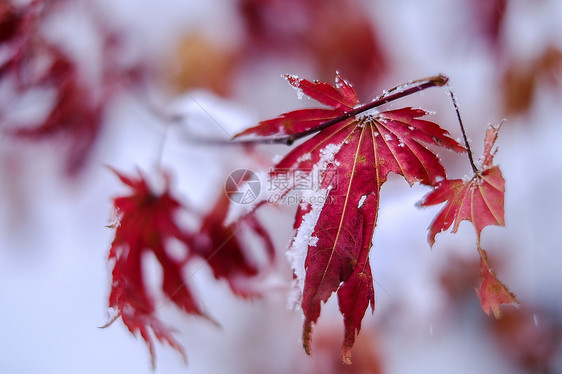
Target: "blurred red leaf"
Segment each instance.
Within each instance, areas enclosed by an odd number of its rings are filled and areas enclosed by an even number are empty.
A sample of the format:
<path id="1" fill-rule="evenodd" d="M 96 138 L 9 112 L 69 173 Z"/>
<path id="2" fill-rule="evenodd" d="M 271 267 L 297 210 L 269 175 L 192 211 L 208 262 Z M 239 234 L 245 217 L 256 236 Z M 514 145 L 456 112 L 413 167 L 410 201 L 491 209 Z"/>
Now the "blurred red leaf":
<path id="1" fill-rule="evenodd" d="M 501 30 L 504 22 L 508 0 L 471 0 L 467 2 L 472 8 L 473 18 L 472 26 L 479 32 L 496 50 L 500 42 Z"/>
<path id="2" fill-rule="evenodd" d="M 149 186 L 144 177 L 131 178 L 114 171 L 121 181 L 132 189 L 131 194 L 115 198 L 114 205 L 119 218 L 109 255 L 109 260 L 114 263 L 112 274 L 113 279 L 109 299 L 109 306 L 116 310 L 124 323 L 133 334 L 138 330 L 148 345 L 154 366 L 155 354 L 152 340 L 147 330 L 151 327 L 159 341 L 165 341 L 185 356 L 183 349 L 172 336 L 170 330 L 161 323 L 155 315 L 156 309 L 152 298 L 147 291 L 142 266 L 143 255 L 148 252 L 152 252 L 162 267 L 163 273 L 162 291 L 178 307 L 190 314 L 205 316 L 198 305 L 182 275 L 182 269 L 186 259 L 180 260 L 171 257 L 167 251 L 170 239 L 174 238 L 186 244 L 192 239 L 175 224 L 174 216 L 182 206 L 170 193 L 168 179 L 164 191 L 157 195 Z"/>
<path id="3" fill-rule="evenodd" d="M 273 243 L 268 233 L 255 216 L 247 216 L 242 220 L 228 225 L 224 224 L 228 208 L 228 198 L 227 194 L 221 194 L 214 207 L 204 219 L 198 234 L 195 235 L 194 242 L 192 246 L 194 253 L 204 258 L 213 271 L 216 279 L 226 279 L 235 294 L 245 297 L 261 296 L 256 287 L 256 281 L 248 282 L 249 279 L 264 273 L 261 265 L 248 250 L 241 235 L 243 230 L 249 228 L 261 241 L 265 250 L 268 264 L 272 262 L 275 255 Z"/>
<path id="4" fill-rule="evenodd" d="M 514 60 L 505 70 L 503 74 L 503 104 L 507 113 L 512 114 L 519 114 L 526 113 L 533 105 L 536 93 L 540 89 L 544 87 L 560 88 L 562 82 L 560 73 L 562 70 L 562 51 L 555 46 L 549 46 L 544 52 L 535 58 L 529 61 L 520 61 Z"/>
<path id="5" fill-rule="evenodd" d="M 164 174 L 165 186 L 161 192 L 156 192 L 142 174 L 138 177 L 129 177 L 114 170 L 121 181 L 131 189 L 131 194 L 114 198 L 114 206 L 119 220 L 115 227 L 115 235 L 109 254 L 109 260 L 113 264 L 111 292 L 109 298 L 109 306 L 117 311 L 116 320 L 119 316 L 133 335 L 138 331 L 149 347 L 153 365 L 155 360 L 154 345 L 149 330 L 151 329 L 158 340 L 167 343 L 185 356 L 183 348 L 173 337 L 170 330 L 157 317 L 157 310 L 152 295 L 148 292 L 142 264 L 147 253 L 152 253 L 162 268 L 162 292 L 169 300 L 186 313 L 204 317 L 212 321 L 202 310 L 192 293 L 183 274 L 185 265 L 197 258 L 202 258 L 211 268 L 217 279 L 226 279 L 234 293 L 241 296 L 261 296 L 256 285 L 258 275 L 264 274 L 263 268 L 270 264 L 274 257 L 274 248 L 268 233 L 253 216 L 226 227 L 223 223 L 228 206 L 225 194 L 221 195 L 215 206 L 203 220 L 201 228 L 197 234 L 179 228 L 176 222 L 177 214 L 182 210 L 187 211 L 186 207 L 171 195 L 169 187 L 169 178 Z M 266 252 L 267 264 L 260 263 L 254 259 L 241 235 L 248 230 L 260 239 Z M 181 245 L 185 251 L 180 252 L 172 245 Z"/>
<path id="6" fill-rule="evenodd" d="M 294 374 L 381 374 L 385 372 L 384 358 L 382 350 L 382 338 L 377 330 L 371 327 L 358 336 L 354 349 L 353 363 L 350 365 L 342 362 L 340 358 L 334 354 L 340 347 L 340 329 L 332 324 L 324 324 L 315 331 L 316 338 L 313 344 L 315 355 L 312 359 L 308 358 L 297 359 L 294 363 Z"/>
<path id="7" fill-rule="evenodd" d="M 280 161 L 272 172 L 272 176 L 289 170 L 320 175 L 320 185 L 313 198 L 321 203 L 305 200 L 299 207 L 295 220 L 298 226 L 292 249 L 306 251 L 304 288 L 302 302 L 305 319 L 303 330 L 303 344 L 306 352 L 310 354 L 312 326 L 320 316 L 321 304 L 337 291 L 340 310 L 344 316 L 345 334 L 342 350 L 342 360 L 351 363 L 351 348 L 361 327 L 361 321 L 368 306 L 374 307 L 373 281 L 368 256 L 377 219 L 380 189 L 390 171 L 404 176 L 410 184 L 417 182 L 433 186 L 446 173 L 436 155 L 427 149 L 422 142 L 461 151 L 465 150 L 435 123 L 419 119 L 427 113 L 423 110 L 404 108 L 370 115 L 361 114 L 338 122 L 326 128 L 294 149 Z M 289 77 L 289 83 L 310 97 L 332 108 L 326 117 L 333 118 L 358 106 L 359 102 L 353 87 L 338 76 L 335 87 L 324 83 Z M 317 109 L 309 109 L 282 115 L 280 120 L 269 120 L 238 135 L 256 134 L 261 135 L 281 134 L 285 135 L 294 134 L 293 123 L 307 119 L 298 125 L 298 131 L 306 131 L 323 121 L 316 118 Z M 280 125 L 289 116 L 294 122 Z"/>
<path id="8" fill-rule="evenodd" d="M 500 318 L 501 314 L 500 309 L 500 305 L 505 304 L 518 304 L 517 298 L 515 296 L 502 282 L 500 282 L 495 273 L 489 266 L 486 252 L 479 247 L 479 252 L 481 256 L 480 265 L 480 270 L 482 281 L 480 286 L 476 291 L 480 300 L 481 307 L 487 315 L 493 314 L 495 318 Z"/>
<path id="9" fill-rule="evenodd" d="M 388 60 L 384 47 L 378 37 L 376 27 L 361 5 L 353 0 L 312 0 L 308 1 L 290 0 L 238 0 L 238 9 L 242 18 L 246 36 L 245 53 L 253 59 L 263 56 L 264 52 L 284 56 L 293 56 L 313 64 L 319 77 L 326 80 L 330 78 L 335 70 L 345 71 L 348 78 L 357 83 L 360 93 L 371 93 L 373 82 L 382 77 L 388 66 Z"/>
<path id="10" fill-rule="evenodd" d="M 7 2 L 2 2 L 0 5 L 0 43 L 4 43 L 12 39 L 17 33 L 21 25 L 22 18 L 20 13 L 16 9 L 13 5 Z"/>
<path id="11" fill-rule="evenodd" d="M 492 331 L 499 344 L 499 349 L 518 367 L 533 373 L 556 373 L 560 371 L 560 357 L 562 357 L 562 318 L 559 308 L 546 309 L 544 305 L 506 310 L 501 319 L 491 319 Z"/>
<path id="12" fill-rule="evenodd" d="M 42 140 L 48 138 L 57 138 L 68 144 L 69 150 L 66 161 L 68 171 L 72 174 L 81 169 L 90 153 L 93 145 L 101 128 L 104 103 L 94 97 L 90 87 L 86 86 L 81 80 L 75 64 L 64 54 L 56 48 L 51 48 L 51 54 L 52 62 L 51 67 L 39 83 L 51 85 L 56 88 L 57 94 L 53 108 L 44 120 L 36 124 L 27 124 L 8 131 L 8 133 L 18 137 L 33 140 Z"/>
<path id="13" fill-rule="evenodd" d="M 103 21 L 96 18 L 95 12 L 90 14 L 93 27 L 97 27 L 101 45 L 99 61 L 82 61 L 73 57 L 68 51 L 68 47 L 55 40 L 51 40 L 41 32 L 49 17 L 63 11 L 71 2 L 61 1 L 53 2 L 36 0 L 18 5 L 0 5 L 0 44 L 2 48 L 2 60 L 0 64 L 0 79 L 11 82 L 8 86 L 13 89 L 11 97 L 14 101 L 35 90 L 53 92 L 55 97 L 51 107 L 44 117 L 33 121 L 6 120 L 3 116 L 9 114 L 13 106 L 7 101 L 0 109 L 0 115 L 7 134 L 23 139 L 35 141 L 54 140 L 60 150 L 64 151 L 66 170 L 71 176 L 82 170 L 91 154 L 104 124 L 103 117 L 106 110 L 111 105 L 111 97 L 122 82 L 128 82 L 126 88 L 139 87 L 146 75 L 147 68 L 142 62 L 136 61 L 123 63 L 121 59 L 123 36 Z M 86 64 L 97 65 L 101 74 L 97 77 L 90 73 L 91 67 Z"/>

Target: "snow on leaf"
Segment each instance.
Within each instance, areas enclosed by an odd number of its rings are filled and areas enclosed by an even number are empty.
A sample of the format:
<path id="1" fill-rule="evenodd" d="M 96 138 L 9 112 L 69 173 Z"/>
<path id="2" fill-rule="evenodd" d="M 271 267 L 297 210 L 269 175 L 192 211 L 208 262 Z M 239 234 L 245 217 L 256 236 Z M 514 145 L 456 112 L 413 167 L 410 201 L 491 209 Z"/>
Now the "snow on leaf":
<path id="1" fill-rule="evenodd" d="M 320 178 L 318 191 L 326 193 L 323 206 L 317 207 L 306 200 L 298 209 L 295 220 L 296 235 L 291 251 L 295 250 L 295 244 L 304 246 L 306 250 L 304 284 L 301 304 L 305 317 L 302 340 L 306 352 L 310 354 L 312 326 L 320 316 L 322 302 L 326 302 L 333 292 L 337 292 L 340 310 L 343 314 L 345 329 L 342 351 L 342 360 L 347 363 L 351 363 L 351 351 L 356 335 L 360 330 L 362 318 L 368 306 L 374 307 L 374 289 L 368 254 L 370 250 L 378 212 L 380 189 L 390 172 L 402 175 L 411 184 L 418 182 L 433 186 L 438 179 L 445 177 L 445 171 L 438 158 L 424 143 L 460 151 L 465 151 L 447 132 L 434 123 L 419 118 L 427 113 L 420 109 L 403 108 L 365 116 L 358 116 L 344 120 L 322 130 L 287 154 L 277 165 L 271 174 L 291 170 L 310 174 Z M 334 116 L 349 111 L 358 105 L 357 95 L 351 86 L 338 76 L 336 86 L 289 77 L 290 84 L 303 90 L 306 95 L 334 108 Z M 278 125 L 273 131 L 269 121 L 265 122 L 240 134 L 270 135 L 279 131 Z M 326 162 L 325 150 L 336 145 L 337 149 L 333 154 L 333 161 Z M 313 245 L 309 244 L 311 237 L 318 238 Z M 319 171 L 313 175 L 312 170 Z"/>
<path id="2" fill-rule="evenodd" d="M 167 179 L 165 189 L 161 194 L 156 194 L 143 177 L 128 177 L 118 172 L 114 171 L 123 183 L 133 189 L 129 195 L 114 198 L 114 206 L 118 215 L 119 223 L 115 230 L 115 236 L 110 248 L 109 259 L 113 264 L 111 292 L 109 298 L 109 306 L 117 311 L 117 315 L 134 335 L 138 330 L 149 347 L 153 364 L 155 359 L 154 345 L 149 332 L 150 327 L 159 341 L 164 341 L 177 350 L 185 359 L 185 354 L 179 343 L 173 338 L 171 331 L 158 320 L 153 299 L 147 292 L 142 266 L 143 255 L 147 252 L 152 252 L 162 267 L 163 271 L 162 291 L 173 303 L 186 312 L 195 315 L 205 316 L 193 296 L 182 275 L 182 270 L 184 262 L 170 257 L 166 250 L 167 239 L 174 238 L 187 243 L 191 239 L 175 224 L 174 215 L 182 206 L 170 193 Z"/>

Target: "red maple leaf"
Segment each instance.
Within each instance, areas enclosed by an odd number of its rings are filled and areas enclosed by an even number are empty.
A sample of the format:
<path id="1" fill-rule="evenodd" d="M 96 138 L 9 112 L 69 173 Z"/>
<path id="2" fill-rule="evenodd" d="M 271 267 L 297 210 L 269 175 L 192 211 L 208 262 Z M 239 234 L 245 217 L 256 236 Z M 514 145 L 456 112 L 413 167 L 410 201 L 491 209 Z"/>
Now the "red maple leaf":
<path id="1" fill-rule="evenodd" d="M 428 238 L 429 244 L 434 245 L 436 233 L 449 229 L 454 222 L 452 233 L 456 232 L 461 221 L 467 220 L 473 223 L 479 239 L 483 228 L 489 225 L 504 226 L 504 204 L 505 182 L 498 166 L 492 165 L 493 159 L 492 149 L 499 128 L 491 127 L 487 131 L 484 156 L 481 170 L 477 171 L 473 177 L 467 181 L 462 179 L 444 180 L 438 182 L 433 191 L 424 197 L 421 206 L 428 206 L 447 202 L 431 224 Z"/>
<path id="2" fill-rule="evenodd" d="M 103 123 L 102 119 L 104 110 L 104 103 L 94 98 L 91 88 L 87 87 L 80 79 L 76 65 L 64 54 L 56 48 L 51 48 L 53 62 L 42 82 L 57 88 L 57 95 L 51 112 L 41 121 L 35 124 L 28 124 L 9 131 L 13 135 L 21 138 L 37 140 L 56 138 L 65 142 L 72 151 L 68 153 L 66 161 L 69 173 L 73 174 L 82 168 L 89 156 Z"/>
<path id="3" fill-rule="evenodd" d="M 255 217 L 251 215 L 244 217 L 244 219 L 228 225 L 224 224 L 228 209 L 228 198 L 227 194 L 222 194 L 211 211 L 203 220 L 200 230 L 194 237 L 192 248 L 194 253 L 204 258 L 213 271 L 216 279 L 226 279 L 235 294 L 246 297 L 260 296 L 260 292 L 256 289 L 256 282 L 249 280 L 263 273 L 262 264 L 252 257 L 245 245 L 241 233 L 244 228 L 249 228 L 261 241 L 265 250 L 268 264 L 274 259 L 274 248 L 271 238 L 265 229 Z"/>
<path id="4" fill-rule="evenodd" d="M 262 136 L 279 135 L 288 135 L 297 134 L 310 129 L 329 120 L 337 117 L 352 109 L 359 104 L 359 100 L 355 92 L 352 87 L 346 84 L 338 74 L 336 77 L 337 89 L 329 84 L 322 82 L 312 82 L 289 75 L 284 75 L 288 82 L 301 93 L 315 99 L 320 102 L 332 108 L 333 109 L 305 109 L 284 113 L 276 118 L 260 122 L 257 126 L 249 128 L 236 135 L 235 138 L 246 135 L 253 134 Z"/>
<path id="5" fill-rule="evenodd" d="M 481 307 L 487 315 L 493 314 L 495 318 L 500 318 L 501 314 L 500 307 L 503 304 L 518 304 L 518 301 L 516 297 L 497 277 L 495 273 L 489 264 L 486 252 L 480 247 L 478 247 L 479 252 L 481 257 L 480 262 L 480 270 L 482 282 L 476 292 L 480 300 Z"/>
<path id="6" fill-rule="evenodd" d="M 24 95 L 37 89 L 54 93 L 54 99 L 50 109 L 43 117 L 30 121 L 11 116 L 13 105 L 9 104 L 0 106 L 0 123 L 6 127 L 4 132 L 22 139 L 36 141 L 54 140 L 60 145 L 57 149 L 65 152 L 66 171 L 73 176 L 83 169 L 92 154 L 94 147 L 105 124 L 104 115 L 112 103 L 111 97 L 117 92 L 121 92 L 143 84 L 148 68 L 141 61 L 124 64 L 120 62 L 123 44 L 126 40 L 120 31 L 114 29 L 92 13 L 92 25 L 98 28 L 101 44 L 99 63 L 95 60 L 86 62 L 75 58 L 62 46 L 56 40 L 52 40 L 39 32 L 51 15 L 55 15 L 67 6 L 73 5 L 70 1 L 46 1 L 34 0 L 15 5 L 0 4 L 0 47 L 2 54 L 0 61 L 0 79 L 3 83 L 10 82 L 11 92 L 9 96 L 16 102 Z M 101 74 L 92 76 L 89 64 L 95 64 Z"/>
<path id="7" fill-rule="evenodd" d="M 359 101 L 354 89 L 338 75 L 335 86 L 288 76 L 289 83 L 306 95 L 330 107 L 328 110 L 308 109 L 287 113 L 245 131 L 238 135 L 256 134 L 261 136 L 306 134 L 321 130 L 313 137 L 295 148 L 280 161 L 272 172 L 272 176 L 288 171 L 307 173 L 320 181 L 312 196 L 305 196 L 297 212 L 295 223 L 297 230 L 291 250 L 297 258 L 299 249 L 306 251 L 302 306 L 305 317 L 303 332 L 303 344 L 306 352 L 310 354 L 312 325 L 319 318 L 322 302 L 326 302 L 333 292 L 337 292 L 340 310 L 344 317 L 345 330 L 341 356 L 344 362 L 351 363 L 351 349 L 368 305 L 374 308 L 373 280 L 368 256 L 377 219 L 380 189 L 390 172 L 402 175 L 411 184 L 418 182 L 433 186 L 438 179 L 445 177 L 445 171 L 436 155 L 422 144 L 428 144 L 445 147 L 458 151 L 465 150 L 435 123 L 420 119 L 426 112 L 419 109 L 406 108 L 370 114 L 360 114 Z M 435 85 L 445 84 L 440 78 Z M 397 90 L 406 92 L 406 86 Z"/>
<path id="8" fill-rule="evenodd" d="M 199 232 L 194 233 L 181 229 L 176 222 L 176 215 L 181 210 L 190 211 L 170 194 L 169 179 L 165 174 L 165 185 L 163 191 L 157 193 L 143 177 L 128 177 L 114 170 L 121 181 L 132 189 L 131 194 L 113 199 L 118 218 L 114 237 L 109 254 L 109 261 L 113 262 L 112 283 L 109 299 L 109 306 L 117 311 L 117 315 L 107 326 L 120 317 L 132 334 L 139 332 L 149 347 L 153 366 L 155 361 L 155 351 L 150 329 L 159 341 L 168 343 L 185 357 L 184 349 L 173 337 L 170 329 L 158 319 L 156 306 L 152 296 L 148 292 L 142 265 L 143 259 L 150 251 L 160 264 L 163 272 L 162 290 L 165 296 L 186 313 L 202 316 L 212 321 L 201 309 L 182 274 L 186 264 L 197 258 L 203 258 L 211 268 L 216 279 L 226 279 L 235 294 L 243 296 L 261 296 L 255 284 L 258 276 L 264 274 L 263 268 L 274 259 L 274 249 L 270 236 L 253 216 L 227 226 L 223 225 L 228 206 L 226 194 L 222 194 L 212 210 L 203 219 Z M 255 260 L 256 252 L 249 252 L 241 234 L 249 231 L 260 239 L 266 252 L 267 264 Z M 174 242 L 185 247 L 185 255 L 178 255 L 171 246 Z"/>
<path id="9" fill-rule="evenodd" d="M 460 179 L 440 181 L 429 194 L 425 196 L 420 205 L 425 206 L 434 205 L 447 202 L 430 225 L 428 240 L 430 245 L 434 244 L 436 234 L 453 226 L 452 233 L 456 232 L 461 221 L 468 220 L 473 224 L 477 235 L 477 246 L 481 259 L 481 272 L 482 282 L 480 287 L 477 291 L 483 310 L 489 315 L 491 310 L 497 319 L 500 315 L 499 305 L 509 303 L 517 303 L 517 299 L 498 279 L 488 263 L 486 252 L 481 248 L 480 241 L 481 231 L 488 225 L 504 226 L 504 205 L 505 181 L 498 166 L 493 164 L 494 153 L 493 148 L 498 136 L 499 127 L 491 126 L 486 132 L 484 153 L 482 159 L 482 165 L 478 169 L 473 163 L 474 176 L 468 181 Z"/>
<path id="10" fill-rule="evenodd" d="M 185 356 L 183 349 L 172 336 L 170 330 L 159 321 L 155 314 L 156 310 L 153 299 L 147 292 L 142 267 L 143 256 L 148 252 L 152 252 L 162 267 L 163 271 L 162 291 L 171 301 L 187 313 L 205 316 L 195 300 L 182 275 L 182 269 L 185 261 L 171 257 L 167 251 L 169 240 L 174 238 L 188 244 L 192 239 L 175 224 L 174 215 L 183 206 L 170 194 L 168 179 L 163 193 L 157 194 L 152 190 L 143 176 L 136 178 L 127 177 L 115 171 L 120 180 L 132 189 L 131 194 L 115 198 L 114 205 L 119 218 L 109 255 L 109 260 L 114 262 L 112 286 L 108 305 L 118 311 L 116 318 L 121 317 L 123 322 L 134 335 L 138 330 L 149 348 L 154 366 L 155 353 L 152 339 L 148 328 L 152 329 L 157 339 L 166 342 Z"/>

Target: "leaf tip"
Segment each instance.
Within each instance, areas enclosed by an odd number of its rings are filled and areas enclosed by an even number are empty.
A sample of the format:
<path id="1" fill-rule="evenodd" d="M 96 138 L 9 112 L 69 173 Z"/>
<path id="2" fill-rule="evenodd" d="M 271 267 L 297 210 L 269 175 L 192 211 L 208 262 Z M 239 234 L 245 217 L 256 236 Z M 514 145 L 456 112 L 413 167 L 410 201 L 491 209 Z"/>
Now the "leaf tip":
<path id="1" fill-rule="evenodd" d="M 440 74 L 436 76 L 431 78 L 431 80 L 437 87 L 444 86 L 449 80 L 450 79 L 446 76 L 442 74 Z"/>
<path id="2" fill-rule="evenodd" d="M 350 346 L 344 344 L 341 354 L 342 362 L 348 365 L 350 365 L 352 364 L 351 355 L 351 347 L 348 347 Z"/>
<path id="3" fill-rule="evenodd" d="M 302 341 L 303 347 L 307 355 L 311 356 L 311 344 L 312 322 L 308 319 L 306 319 L 303 326 Z"/>
<path id="4" fill-rule="evenodd" d="M 302 79 L 300 79 L 297 75 L 287 74 L 283 74 L 282 77 L 286 79 L 289 83 L 291 85 L 294 87 L 298 88 Z"/>
<path id="5" fill-rule="evenodd" d="M 500 305 L 507 304 L 518 306 L 519 302 L 514 294 L 499 280 L 494 272 L 487 264 L 485 260 L 486 256 L 484 252 L 484 258 L 481 258 L 481 272 L 482 282 L 479 288 L 475 290 L 480 301 L 481 306 L 484 312 L 489 316 L 493 315 L 498 320 L 501 316 Z"/>

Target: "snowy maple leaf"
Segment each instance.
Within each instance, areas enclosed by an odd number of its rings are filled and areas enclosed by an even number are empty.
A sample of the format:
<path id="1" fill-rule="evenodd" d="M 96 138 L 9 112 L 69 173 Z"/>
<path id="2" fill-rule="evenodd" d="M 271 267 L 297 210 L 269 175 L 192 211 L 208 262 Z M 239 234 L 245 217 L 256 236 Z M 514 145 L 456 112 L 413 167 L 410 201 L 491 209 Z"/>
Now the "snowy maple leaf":
<path id="1" fill-rule="evenodd" d="M 422 119 L 428 113 L 419 109 L 405 108 L 377 113 L 360 113 L 363 109 L 352 86 L 338 75 L 335 86 L 287 76 L 289 83 L 306 95 L 330 107 L 330 109 L 307 109 L 286 113 L 244 131 L 236 136 L 255 134 L 260 136 L 281 135 L 317 134 L 295 148 L 276 165 L 272 175 L 289 170 L 320 175 L 319 189 L 305 196 L 297 211 L 295 225 L 297 230 L 290 253 L 296 261 L 293 265 L 303 287 L 301 304 L 305 317 L 303 332 L 303 344 L 306 352 L 310 354 L 312 326 L 320 316 L 322 302 L 326 302 L 333 292 L 337 292 L 340 310 L 343 314 L 345 328 L 342 356 L 344 362 L 351 363 L 351 350 L 365 312 L 369 305 L 374 308 L 373 280 L 369 260 L 369 254 L 378 213 L 380 190 L 390 171 L 401 175 L 411 184 L 418 182 L 428 185 L 434 185 L 445 176 L 445 171 L 438 158 L 425 144 L 444 147 L 461 152 L 465 149 L 451 138 L 447 132 L 436 124 Z M 441 85 L 447 80 L 438 79 L 427 84 Z"/>

